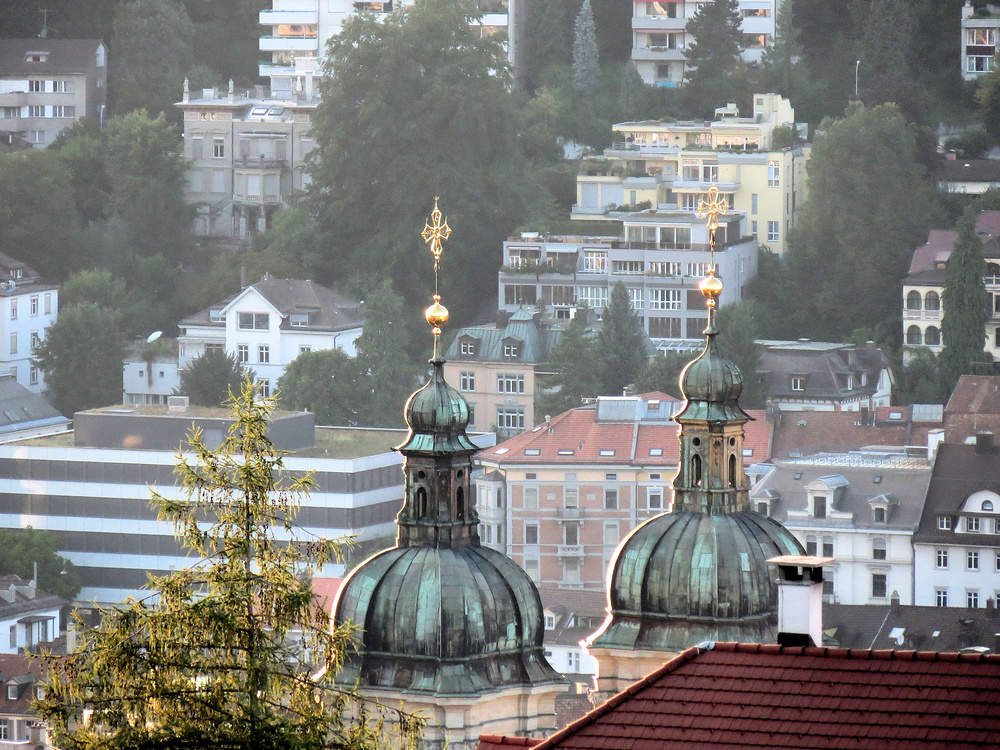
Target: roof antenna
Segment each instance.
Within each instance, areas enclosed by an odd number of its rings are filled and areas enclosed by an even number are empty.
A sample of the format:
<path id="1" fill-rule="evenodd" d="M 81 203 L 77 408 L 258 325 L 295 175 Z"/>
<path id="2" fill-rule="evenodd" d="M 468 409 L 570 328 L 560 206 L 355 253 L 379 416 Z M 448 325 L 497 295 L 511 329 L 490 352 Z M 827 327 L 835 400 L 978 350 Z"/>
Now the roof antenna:
<path id="1" fill-rule="evenodd" d="M 39 38 L 47 38 L 50 31 L 56 31 L 48 26 L 48 13 L 52 13 L 56 11 L 49 9 L 39 9 L 39 12 L 43 14 L 43 24 L 39 34 Z"/>

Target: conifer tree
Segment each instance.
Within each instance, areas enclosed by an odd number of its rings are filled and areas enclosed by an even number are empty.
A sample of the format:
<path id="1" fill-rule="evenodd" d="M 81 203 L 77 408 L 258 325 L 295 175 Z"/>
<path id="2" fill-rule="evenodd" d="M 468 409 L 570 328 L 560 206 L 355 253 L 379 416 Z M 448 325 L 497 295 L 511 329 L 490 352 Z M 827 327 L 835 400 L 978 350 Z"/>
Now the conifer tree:
<path id="1" fill-rule="evenodd" d="M 944 282 L 941 336 L 943 347 L 940 357 L 940 371 L 943 393 L 950 394 L 961 375 L 983 373 L 993 359 L 984 350 L 988 298 L 983 279 L 987 266 L 982 255 L 982 244 L 975 231 L 977 212 L 969 208 L 958 222 L 957 228 L 959 237 L 948 261 Z"/>
<path id="2" fill-rule="evenodd" d="M 600 74 L 599 57 L 593 13 L 590 0 L 584 0 L 576 19 L 574 29 L 573 56 L 573 85 L 576 90 L 585 94 L 593 94 L 597 89 Z"/>
<path id="3" fill-rule="evenodd" d="M 647 363 L 647 338 L 638 314 L 632 309 L 627 289 L 621 281 L 612 288 L 609 301 L 603 312 L 603 326 L 598 337 L 598 352 L 602 375 L 602 386 L 601 395 L 620 395 L 627 385 L 634 384 Z"/>
<path id="4" fill-rule="evenodd" d="M 798 40 L 798 31 L 794 25 L 792 6 L 792 2 L 785 2 L 780 6 L 775 19 L 775 33 L 773 43 L 764 50 L 761 61 L 762 78 L 769 92 L 778 93 L 787 98 L 792 98 L 805 83 L 805 64 L 802 60 L 803 49 Z"/>
<path id="5" fill-rule="evenodd" d="M 686 33 L 695 39 L 686 52 L 688 71 L 686 75 L 688 83 L 688 95 L 694 108 L 707 116 L 716 108 L 735 100 L 741 89 L 735 76 L 740 66 L 740 55 L 743 44 L 738 0 L 715 0 L 700 5 L 696 12 L 687 23 Z"/>
<path id="6" fill-rule="evenodd" d="M 248 379 L 232 405 L 235 422 L 219 449 L 209 450 L 197 432 L 191 437 L 192 458 L 182 457 L 177 468 L 183 499 L 152 494 L 159 519 L 172 522 L 181 543 L 191 553 L 192 567 L 150 580 L 156 599 L 128 602 L 116 609 L 103 611 L 100 626 L 83 635 L 79 649 L 65 657 L 48 657 L 47 697 L 36 706 L 54 732 L 55 744 L 66 750 L 127 750 L 163 748 L 306 750 L 334 747 L 371 750 L 384 746 L 378 723 L 353 691 L 335 689 L 333 680 L 351 634 L 344 628 L 330 629 L 329 616 L 314 604 L 306 573 L 335 554 L 337 544 L 326 540 L 298 541 L 291 521 L 312 479 L 285 475 L 282 455 L 266 436 L 273 401 L 261 398 Z M 413 746 L 420 724 L 403 714 L 400 723 L 402 743 Z"/>
<path id="7" fill-rule="evenodd" d="M 598 396 L 601 385 L 596 354 L 596 341 L 587 327 L 588 310 L 581 307 L 563 332 L 559 341 L 550 352 L 549 366 L 552 373 L 543 383 L 544 392 L 537 403 L 536 416 L 556 415 L 580 405 L 583 398 Z"/>

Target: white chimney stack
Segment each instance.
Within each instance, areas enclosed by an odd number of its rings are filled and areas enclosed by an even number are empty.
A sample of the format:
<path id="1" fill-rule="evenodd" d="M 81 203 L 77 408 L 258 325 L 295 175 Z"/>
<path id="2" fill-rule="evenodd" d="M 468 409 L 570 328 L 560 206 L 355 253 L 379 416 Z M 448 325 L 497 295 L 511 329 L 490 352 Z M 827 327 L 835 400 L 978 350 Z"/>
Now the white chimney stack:
<path id="1" fill-rule="evenodd" d="M 778 644 L 790 646 L 822 646 L 822 616 L 823 566 L 834 562 L 834 558 L 810 556 L 780 556 L 767 561 L 778 566 L 779 571 L 778 594 Z"/>

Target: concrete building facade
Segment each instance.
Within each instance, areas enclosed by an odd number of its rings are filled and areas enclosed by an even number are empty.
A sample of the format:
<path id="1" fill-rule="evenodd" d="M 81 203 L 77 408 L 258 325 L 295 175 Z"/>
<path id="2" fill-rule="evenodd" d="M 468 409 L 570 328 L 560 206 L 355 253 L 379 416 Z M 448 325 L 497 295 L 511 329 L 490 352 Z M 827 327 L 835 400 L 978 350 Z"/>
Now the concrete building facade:
<path id="1" fill-rule="evenodd" d="M 0 370 L 11 374 L 17 383 L 33 393 L 41 393 L 45 390 L 44 374 L 31 360 L 33 350 L 45 337 L 46 330 L 57 319 L 59 285 L 46 279 L 25 263 L 0 252 Z"/>
<path id="2" fill-rule="evenodd" d="M 960 50 L 961 72 L 963 80 L 972 81 L 994 70 L 996 54 L 1000 37 L 1000 14 L 996 13 L 995 6 L 989 6 L 982 12 L 977 13 L 971 2 L 966 0 L 961 12 L 961 27 Z"/>

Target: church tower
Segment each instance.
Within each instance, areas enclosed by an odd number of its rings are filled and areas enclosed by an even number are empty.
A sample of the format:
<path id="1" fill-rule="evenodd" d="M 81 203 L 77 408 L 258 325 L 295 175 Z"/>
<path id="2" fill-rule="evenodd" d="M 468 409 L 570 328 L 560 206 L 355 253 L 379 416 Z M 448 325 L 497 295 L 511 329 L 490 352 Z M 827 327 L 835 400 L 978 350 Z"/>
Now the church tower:
<path id="1" fill-rule="evenodd" d="M 708 276 L 698 284 L 710 312 L 702 355 L 687 365 L 680 378 L 685 405 L 674 418 L 680 425 L 679 469 L 673 483 L 673 509 L 638 526 L 619 546 L 610 564 L 608 579 L 608 616 L 600 630 L 590 637 L 588 650 L 599 661 L 598 692 L 615 693 L 654 670 L 674 654 L 704 641 L 776 642 L 777 608 L 775 574 L 767 560 L 778 556 L 805 554 L 799 542 L 780 524 L 750 510 L 749 484 L 743 465 L 744 424 L 751 419 L 738 405 L 743 383 L 739 369 L 718 350 L 715 310 L 723 288 L 714 271 L 714 248 L 718 217 L 729 208 L 714 185 L 698 212 L 708 221 L 713 259 Z"/>
<path id="2" fill-rule="evenodd" d="M 543 737 L 555 731 L 555 694 L 565 691 L 562 678 L 545 660 L 542 642 L 545 624 L 539 594 L 525 572 L 507 556 L 481 545 L 470 479 L 475 445 L 465 436 L 470 414 L 464 397 L 445 382 L 438 338 L 449 316 L 436 288 L 433 303 L 424 314 L 434 333 L 433 376 L 406 402 L 407 439 L 397 449 L 405 456 L 405 502 L 397 518 L 397 545 L 366 560 L 344 581 L 333 606 L 334 625 L 350 623 L 359 628 L 358 643 L 338 678 L 348 684 L 356 683 L 363 694 L 389 707 L 399 706 L 428 718 L 421 745 L 425 748 L 475 748 L 480 734 Z M 442 244 L 451 232 L 436 204 L 423 236 L 434 254 L 437 278 Z"/>

